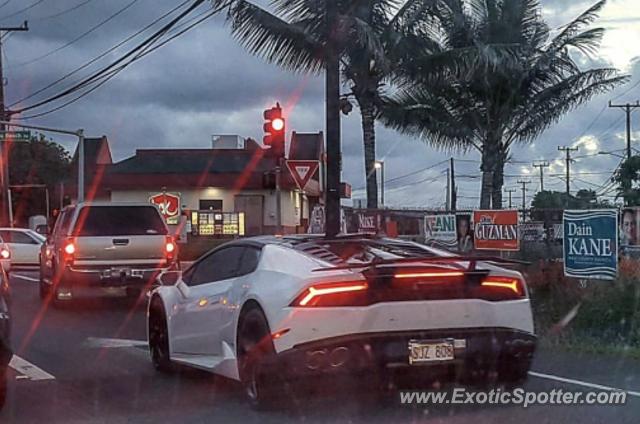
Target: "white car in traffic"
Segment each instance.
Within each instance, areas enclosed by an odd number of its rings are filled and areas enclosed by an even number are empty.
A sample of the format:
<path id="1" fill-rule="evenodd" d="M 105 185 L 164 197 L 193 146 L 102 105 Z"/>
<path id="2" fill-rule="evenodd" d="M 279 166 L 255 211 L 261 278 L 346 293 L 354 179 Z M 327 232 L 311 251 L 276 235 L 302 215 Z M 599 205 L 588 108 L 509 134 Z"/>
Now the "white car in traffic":
<path id="1" fill-rule="evenodd" d="M 202 369 L 240 381 L 249 400 L 255 407 L 268 405 L 293 383 L 347 375 L 366 375 L 369 382 L 417 377 L 424 384 L 439 370 L 450 376 L 459 375 L 511 383 L 521 382 L 526 378 L 536 345 L 530 301 L 525 281 L 519 272 L 495 265 L 507 261 L 496 258 L 457 257 L 446 252 L 402 240 L 355 235 L 328 239 L 315 236 L 256 237 L 229 242 L 203 256 L 184 272 L 172 271 L 159 276 L 160 287 L 151 292 L 148 313 L 148 337 L 152 361 L 158 370 L 168 370 L 177 363 Z"/>
<path id="2" fill-rule="evenodd" d="M 12 267 L 34 267 L 39 266 L 40 246 L 45 242 L 46 238 L 33 230 L 21 228 L 0 228 L 0 236 L 5 243 L 10 252 Z"/>

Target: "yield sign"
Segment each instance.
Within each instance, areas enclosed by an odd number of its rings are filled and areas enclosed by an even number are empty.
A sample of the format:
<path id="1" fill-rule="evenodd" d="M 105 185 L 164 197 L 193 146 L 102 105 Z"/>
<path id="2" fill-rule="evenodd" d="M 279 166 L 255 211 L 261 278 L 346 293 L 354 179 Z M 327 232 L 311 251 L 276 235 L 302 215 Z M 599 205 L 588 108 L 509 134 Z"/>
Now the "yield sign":
<path id="1" fill-rule="evenodd" d="M 302 191 L 306 186 L 311 178 L 315 173 L 319 166 L 319 161 L 309 160 L 288 160 L 286 163 L 289 170 L 297 184 Z"/>

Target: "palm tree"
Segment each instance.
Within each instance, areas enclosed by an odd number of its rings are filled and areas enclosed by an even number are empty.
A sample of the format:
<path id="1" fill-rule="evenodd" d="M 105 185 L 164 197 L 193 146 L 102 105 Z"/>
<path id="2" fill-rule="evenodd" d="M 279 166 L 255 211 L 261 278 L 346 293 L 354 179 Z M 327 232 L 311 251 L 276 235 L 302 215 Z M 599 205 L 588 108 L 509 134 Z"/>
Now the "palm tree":
<path id="1" fill-rule="evenodd" d="M 422 24 L 429 18 L 431 7 L 439 0 L 335 0 L 334 4 L 338 13 L 337 34 L 333 34 L 337 42 L 336 53 L 340 60 L 343 79 L 351 91 L 342 96 L 341 104 L 348 107 L 348 97 L 354 98 L 361 110 L 367 199 L 367 207 L 378 208 L 378 190 L 375 169 L 375 121 L 378 116 L 385 88 L 395 69 L 409 57 L 422 51 L 425 55 L 430 46 Z M 249 52 L 289 70 L 306 73 L 318 73 L 327 66 L 327 41 L 331 37 L 327 30 L 327 2 L 322 0 L 271 0 L 272 13 L 246 0 L 234 0 L 230 6 L 228 16 L 232 33 Z"/>
<path id="2" fill-rule="evenodd" d="M 456 49 L 473 46 L 487 54 L 477 56 L 488 60 L 476 60 L 464 77 L 450 76 L 448 84 L 433 85 L 429 78 L 420 78 L 420 68 L 413 67 L 406 70 L 410 80 L 387 102 L 382 119 L 388 125 L 410 134 L 419 136 L 437 148 L 480 151 L 481 155 L 482 184 L 480 208 L 501 208 L 505 166 L 514 143 L 532 142 L 566 113 L 591 99 L 595 95 L 605 92 L 626 81 L 614 68 L 581 69 L 576 61 L 576 54 L 590 55 L 596 51 L 604 31 L 602 28 L 584 29 L 596 19 L 607 0 L 601 0 L 566 26 L 554 37 L 550 37 L 550 30 L 541 17 L 541 9 L 537 0 L 444 0 L 438 11 L 446 35 L 444 42 L 449 49 Z"/>

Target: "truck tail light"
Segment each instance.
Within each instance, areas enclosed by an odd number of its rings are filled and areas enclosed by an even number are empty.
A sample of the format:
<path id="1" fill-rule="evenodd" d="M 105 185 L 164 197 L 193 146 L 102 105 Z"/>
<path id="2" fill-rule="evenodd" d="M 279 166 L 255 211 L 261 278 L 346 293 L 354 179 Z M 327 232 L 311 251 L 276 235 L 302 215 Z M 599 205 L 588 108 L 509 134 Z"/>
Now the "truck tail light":
<path id="1" fill-rule="evenodd" d="M 356 298 L 366 293 L 368 286 L 367 282 L 363 280 L 355 281 L 331 283 L 323 283 L 311 286 L 306 289 L 292 302 L 291 306 L 298 307 L 321 307 L 342 306 L 361 303 L 356 301 Z"/>
<path id="2" fill-rule="evenodd" d="M 177 248 L 174 240 L 172 236 L 167 236 L 165 243 L 165 255 L 167 260 L 172 261 L 175 257 L 176 252 Z"/>
<path id="3" fill-rule="evenodd" d="M 76 251 L 76 247 L 73 239 L 67 239 L 67 240 L 63 248 L 63 255 L 65 263 L 71 263 L 73 262 Z"/>

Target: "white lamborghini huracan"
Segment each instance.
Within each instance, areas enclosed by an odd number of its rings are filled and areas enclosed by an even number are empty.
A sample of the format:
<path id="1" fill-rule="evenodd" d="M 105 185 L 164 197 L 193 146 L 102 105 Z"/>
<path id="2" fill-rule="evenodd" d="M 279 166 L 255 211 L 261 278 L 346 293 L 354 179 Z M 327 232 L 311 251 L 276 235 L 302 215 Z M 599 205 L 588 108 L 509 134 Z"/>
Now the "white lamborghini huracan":
<path id="1" fill-rule="evenodd" d="M 425 379 L 438 371 L 453 379 L 465 375 L 516 383 L 526 377 L 536 345 L 528 291 L 521 273 L 497 265 L 509 266 L 511 262 L 497 258 L 462 257 L 411 242 L 363 235 L 348 235 L 329 239 L 316 236 L 257 237 L 232 241 L 206 254 L 185 271 L 170 271 L 159 277 L 160 286 L 151 292 L 148 311 L 148 338 L 153 365 L 160 370 L 169 370 L 174 363 L 196 367 L 240 381 L 253 406 L 263 406 L 272 401 L 286 382 L 304 381 L 304 377 L 320 377 L 362 373 L 396 379 L 405 375 Z"/>

